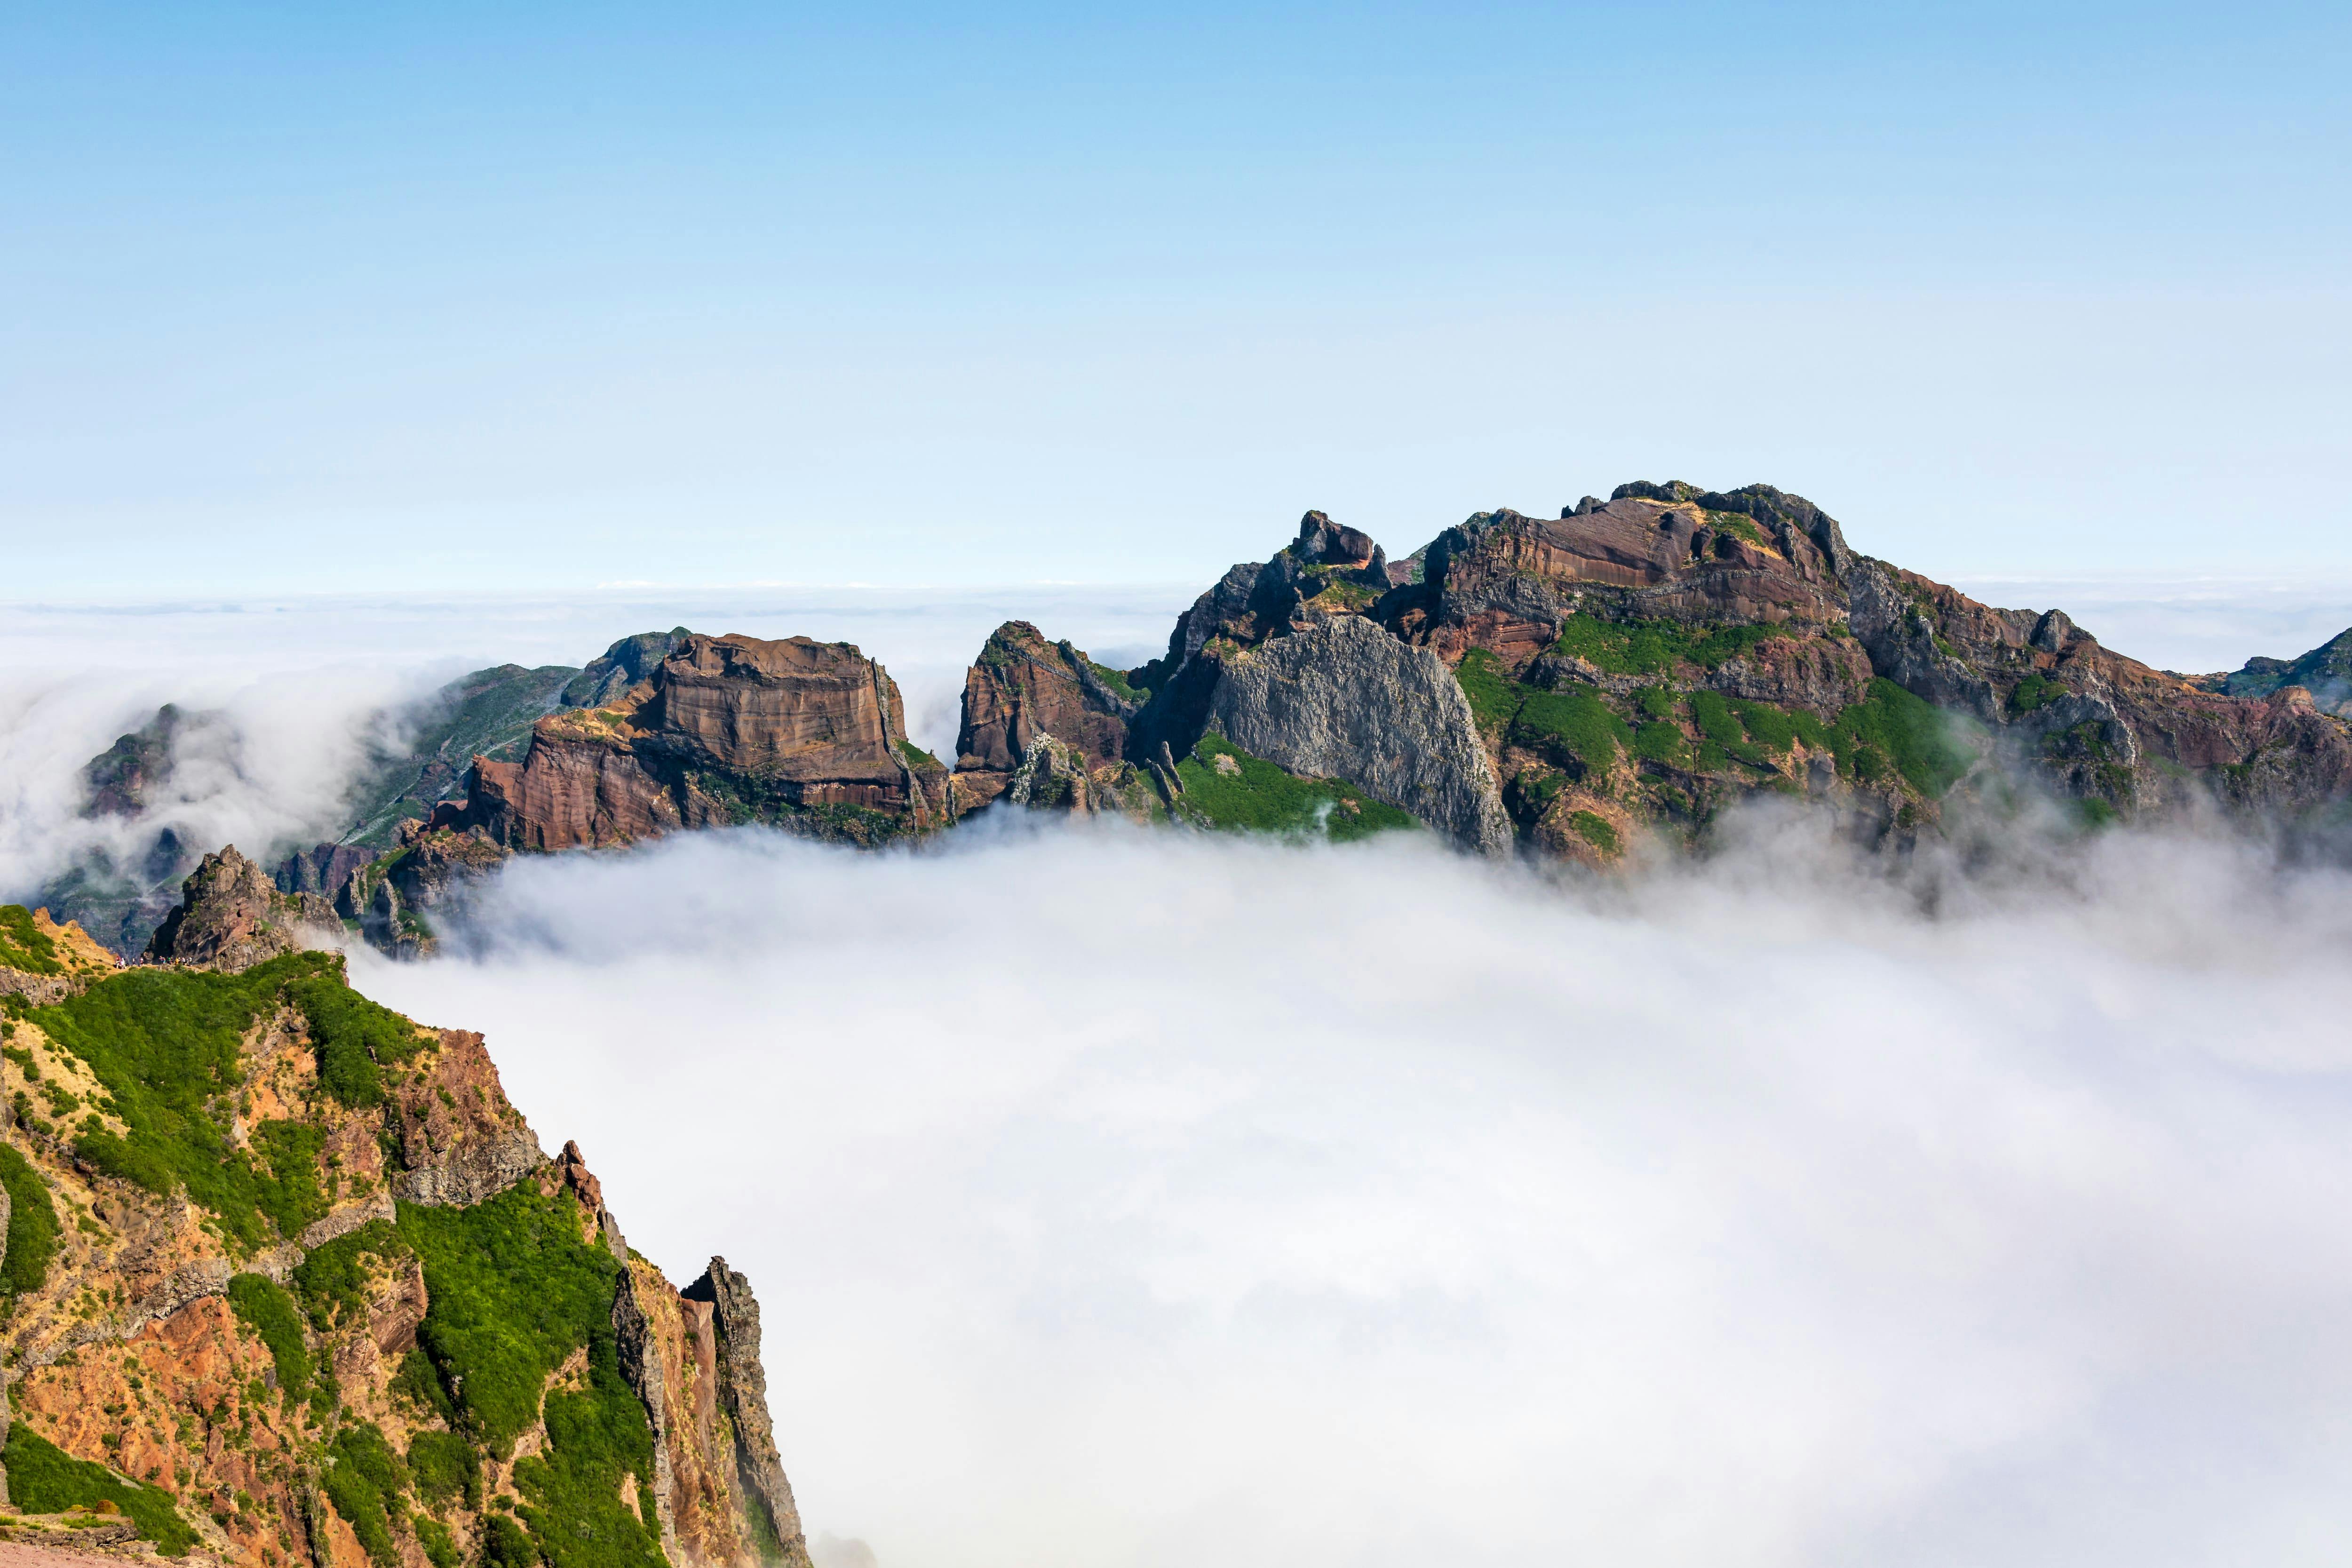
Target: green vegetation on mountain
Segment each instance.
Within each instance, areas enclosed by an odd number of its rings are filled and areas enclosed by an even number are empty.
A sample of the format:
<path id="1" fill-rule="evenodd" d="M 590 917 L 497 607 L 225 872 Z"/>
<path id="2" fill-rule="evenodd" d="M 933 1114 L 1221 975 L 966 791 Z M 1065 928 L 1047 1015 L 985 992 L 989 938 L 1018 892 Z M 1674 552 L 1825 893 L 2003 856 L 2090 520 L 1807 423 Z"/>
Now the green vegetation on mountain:
<path id="1" fill-rule="evenodd" d="M 5 1237 L 5 1262 L 0 1262 L 0 1289 L 14 1297 L 39 1290 L 47 1282 L 48 1269 L 56 1253 L 59 1226 L 47 1183 L 17 1149 L 0 1142 L 0 1187 L 5 1190 L 11 1205 Z"/>
<path id="2" fill-rule="evenodd" d="M 226 1295 L 236 1317 L 258 1337 L 270 1352 L 282 1394 L 289 1403 L 299 1403 L 307 1396 L 312 1368 L 299 1313 L 288 1291 L 266 1276 L 245 1272 L 231 1279 Z"/>
<path id="3" fill-rule="evenodd" d="M 29 910 L 15 904 L 0 906 L 0 967 L 39 975 L 53 975 L 62 972 L 53 940 L 38 929 Z"/>
<path id="4" fill-rule="evenodd" d="M 184 1557 L 199 1539 L 176 1510 L 168 1491 L 125 1481 L 97 1462 L 75 1459 L 20 1420 L 12 1423 L 0 1462 L 5 1465 L 11 1505 L 23 1513 L 53 1513 L 110 1503 L 139 1527 L 140 1533 L 166 1556 Z"/>
<path id="5" fill-rule="evenodd" d="M 300 1228 L 305 1214 L 315 1217 L 316 1171 L 302 1164 L 307 1141 L 299 1131 L 279 1129 L 262 1140 L 265 1164 L 235 1144 L 229 1130 L 236 1110 L 231 1098 L 243 1080 L 241 1038 L 259 1016 L 280 1003 L 290 983 L 341 986 L 339 954 L 287 953 L 238 974 L 163 969 L 131 969 L 98 983 L 82 994 L 27 1015 L 61 1047 L 85 1062 L 108 1095 L 101 1107 L 123 1124 L 119 1135 L 94 1117 L 84 1119 L 71 1143 L 76 1156 L 102 1174 L 126 1180 L 163 1196 L 179 1189 L 209 1212 L 226 1237 L 248 1252 Z"/>
<path id="6" fill-rule="evenodd" d="M 1420 823 L 1408 813 L 1372 797 L 1345 781 L 1302 778 L 1241 749 L 1212 731 L 1178 764 L 1181 808 L 1187 816 L 1220 829 L 1327 838 L 1335 843 L 1352 842 L 1382 831 L 1418 828 Z"/>
<path id="7" fill-rule="evenodd" d="M 1667 675 L 1680 663 L 1711 671 L 1764 642 L 1790 635 L 1771 625 L 1727 625 L 1700 626 L 1670 620 L 1607 621 L 1587 614 L 1569 616 L 1550 652 L 1579 658 L 1605 673 L 1620 675 Z"/>
<path id="8" fill-rule="evenodd" d="M 404 1064 L 427 1043 L 409 1020 L 350 989 L 339 973 L 293 981 L 287 988 L 288 997 L 303 1014 L 317 1058 L 319 1081 L 341 1104 L 355 1109 L 380 1105 L 384 1100 L 381 1068 Z"/>
<path id="9" fill-rule="evenodd" d="M 344 1426 L 329 1449 L 330 1462 L 323 1477 L 323 1489 L 338 1513 L 350 1524 L 362 1549 L 379 1568 L 397 1568 L 400 1554 L 392 1534 L 392 1520 L 406 1517 L 402 1502 L 411 1484 L 406 1466 L 373 1423 L 356 1422 Z"/>

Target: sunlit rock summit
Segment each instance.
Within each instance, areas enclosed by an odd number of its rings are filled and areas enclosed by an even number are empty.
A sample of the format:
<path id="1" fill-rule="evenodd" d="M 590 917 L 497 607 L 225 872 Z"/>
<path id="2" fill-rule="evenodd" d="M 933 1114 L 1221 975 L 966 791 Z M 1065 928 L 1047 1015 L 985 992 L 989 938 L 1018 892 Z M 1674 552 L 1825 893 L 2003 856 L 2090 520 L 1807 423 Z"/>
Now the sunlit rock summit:
<path id="1" fill-rule="evenodd" d="M 1727 809 L 1763 798 L 1821 813 L 1852 841 L 1890 852 L 2033 816 L 2083 833 L 2119 821 L 2222 819 L 2326 853 L 2346 842 L 2352 786 L 2352 632 L 2296 659 L 2257 658 L 2237 672 L 2180 676 L 2113 652 L 2061 610 L 1997 609 L 1852 547 L 1840 522 L 1808 500 L 1760 484 L 1724 492 L 1636 481 L 1539 518 L 1507 509 L 1476 513 L 1398 560 L 1367 534 L 1312 510 L 1267 560 L 1234 564 L 1177 617 L 1160 657 L 1118 671 L 1026 620 L 997 627 L 967 673 L 954 759 L 944 765 L 909 740 L 898 689 L 880 662 L 849 645 L 668 631 L 626 637 L 585 667 L 478 671 L 403 723 L 413 750 L 378 758 L 352 788 L 346 835 L 279 861 L 276 887 L 390 952 L 428 952 L 448 902 L 514 854 L 618 847 L 679 831 L 746 824 L 866 847 L 928 840 L 990 811 L 1045 810 L 1185 828 L 1253 830 L 1343 841 L 1390 829 L 1425 829 L 1470 852 L 1614 865 L 1638 850 L 1704 850 Z M 161 825 L 142 865 L 86 864 L 44 892 L 53 911 L 85 918 L 119 953 L 138 952 L 200 852 Z M 204 716 L 169 709 L 89 764 L 89 810 L 137 821 Z"/>

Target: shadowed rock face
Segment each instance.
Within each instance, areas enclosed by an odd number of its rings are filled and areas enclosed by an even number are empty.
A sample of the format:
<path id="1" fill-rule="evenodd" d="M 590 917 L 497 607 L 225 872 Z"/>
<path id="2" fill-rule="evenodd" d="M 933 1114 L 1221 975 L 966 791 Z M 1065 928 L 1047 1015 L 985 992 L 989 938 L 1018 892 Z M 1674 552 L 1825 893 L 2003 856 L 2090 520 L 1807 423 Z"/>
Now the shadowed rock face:
<path id="1" fill-rule="evenodd" d="M 2274 685 L 2264 693 L 2232 696 L 2201 681 L 2161 671 L 2107 649 L 2063 613 L 1990 607 L 1928 578 L 1876 562 L 1860 560 L 1852 574 L 1852 625 L 1879 673 L 1923 697 L 2002 731 L 2067 794 L 2137 810 L 2187 807 L 2203 787 L 2233 805 L 2295 813 L 2352 795 L 2352 734 L 2298 686 Z M 2305 658 L 2315 666 L 2327 656 L 2325 647 Z"/>
<path id="2" fill-rule="evenodd" d="M 744 1492 L 757 1499 L 772 1522 L 784 1568 L 809 1568 L 810 1562 L 793 1492 L 781 1467 L 766 1400 L 766 1380 L 761 1358 L 761 1316 L 748 1279 L 714 1256 L 704 1276 L 680 1293 L 687 1300 L 710 1303 L 717 1335 L 720 1400 L 735 1429 L 737 1464 Z"/>
<path id="3" fill-rule="evenodd" d="M 239 972 L 283 953 L 332 942 L 341 928 L 331 907 L 315 894 L 281 894 L 259 867 L 230 846 L 205 858 L 183 885 L 184 902 L 159 925 L 146 952 L 150 960 Z"/>
<path id="4" fill-rule="evenodd" d="M 1360 616 L 1337 616 L 1237 655 L 1223 664 L 1210 703 L 1211 721 L 1234 743 L 1298 775 L 1342 778 L 1412 814 L 1465 847 L 1488 854 L 1507 853 L 1512 839 L 1496 777 L 1462 690 L 1434 652 L 1409 647 Z"/>
<path id="5" fill-rule="evenodd" d="M 961 816 L 1004 794 L 1041 736 L 1050 736 L 1094 762 L 1117 761 L 1125 752 L 1128 721 L 1139 706 L 1110 688 L 1085 655 L 1066 642 L 1050 642 L 1029 622 L 1008 622 L 997 628 L 967 674 L 952 787 L 955 811 Z"/>
<path id="6" fill-rule="evenodd" d="M 866 842 L 931 827 L 943 818 L 944 771 L 908 744 L 900 693 L 885 670 L 847 644 L 694 636 L 684 637 L 646 679 L 605 707 L 557 713 L 541 720 L 520 764 L 477 759 L 465 806 L 435 813 L 431 828 L 480 829 L 509 849 L 545 850 L 627 843 L 684 828 L 760 822 L 813 835 Z"/>

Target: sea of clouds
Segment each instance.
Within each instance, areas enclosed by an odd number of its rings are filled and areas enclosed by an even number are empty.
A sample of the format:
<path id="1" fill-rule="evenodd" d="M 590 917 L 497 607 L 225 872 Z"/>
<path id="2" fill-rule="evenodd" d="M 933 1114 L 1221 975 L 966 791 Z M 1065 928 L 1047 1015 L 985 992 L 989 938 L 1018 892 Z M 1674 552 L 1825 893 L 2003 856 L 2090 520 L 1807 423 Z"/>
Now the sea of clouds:
<path id="1" fill-rule="evenodd" d="M 1931 851 L 1895 875 L 1779 815 L 1745 817 L 1716 857 L 1601 883 L 1465 859 L 1416 835 L 1338 850 L 1066 822 L 982 821 L 923 851 L 863 855 L 747 830 L 516 863 L 474 899 L 442 958 L 408 965 L 353 953 L 356 984 L 427 1023 L 480 1029 L 544 1142 L 578 1139 L 635 1245 L 681 1280 L 723 1253 L 759 1289 L 778 1439 L 824 1568 L 1161 1566 L 2333 1563 L 2352 1528 L 2352 882 L 2217 837 L 2113 832 L 1966 869 Z M 21 879 L 73 767 L 159 693 L 228 711 L 240 746 L 205 809 L 265 835 L 313 811 L 383 699 L 498 657 L 575 662 L 621 632 L 707 616 L 635 605 L 548 610 L 493 648 L 456 610 L 381 607 L 340 636 L 319 609 L 163 617 L 118 666 L 94 638 L 19 638 L 0 721 L 0 841 Z M 922 691 L 945 694 L 1002 608 L 968 601 L 763 629 L 853 637 Z M 1033 616 L 1088 646 L 1149 647 L 1184 595 L 1136 594 Z"/>

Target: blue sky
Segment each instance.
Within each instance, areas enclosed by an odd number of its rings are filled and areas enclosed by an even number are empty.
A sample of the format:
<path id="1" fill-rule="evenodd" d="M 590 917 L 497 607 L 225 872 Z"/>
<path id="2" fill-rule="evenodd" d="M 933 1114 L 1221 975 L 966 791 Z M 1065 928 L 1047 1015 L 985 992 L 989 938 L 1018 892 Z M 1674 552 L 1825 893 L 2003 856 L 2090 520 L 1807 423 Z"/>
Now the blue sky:
<path id="1" fill-rule="evenodd" d="M 14 599 L 437 586 L 555 589 L 614 583 L 1189 581 L 1273 547 L 1308 505 L 1366 526 L 1401 552 L 1477 508 L 1549 510 L 1630 478 L 1779 482 L 1838 513 L 1861 548 L 1945 574 L 2105 570 L 2352 575 L 2344 461 L 2352 447 L 2352 222 L 2346 217 L 2352 25 L 2341 6 L 995 8 L 843 13 L 573 6 L 11 10 L 0 27 L 0 505 Z"/>

